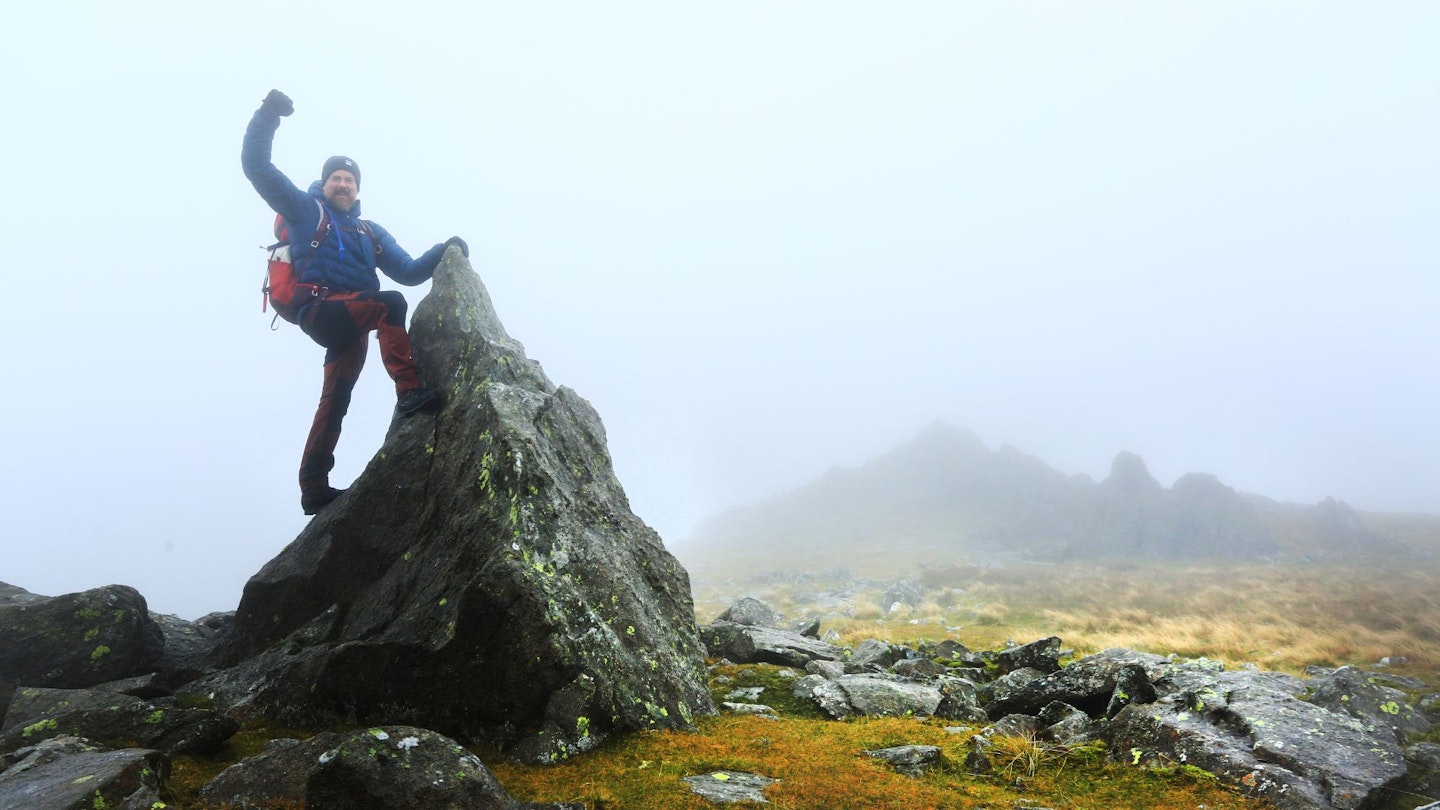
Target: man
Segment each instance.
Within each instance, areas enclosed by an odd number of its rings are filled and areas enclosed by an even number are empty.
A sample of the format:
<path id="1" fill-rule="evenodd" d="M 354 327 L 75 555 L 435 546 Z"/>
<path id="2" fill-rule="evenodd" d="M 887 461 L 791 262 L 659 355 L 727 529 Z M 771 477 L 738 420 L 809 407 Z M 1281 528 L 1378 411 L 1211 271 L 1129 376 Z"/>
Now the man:
<path id="1" fill-rule="evenodd" d="M 406 322 L 407 302 L 398 291 L 380 291 L 376 267 L 398 283 L 414 286 L 430 279 L 448 246 L 455 245 L 468 257 L 468 248 L 458 235 L 412 259 L 380 225 L 359 219 L 361 170 L 353 160 L 340 155 L 325 160 L 320 179 L 303 192 L 271 162 L 272 140 L 282 117 L 294 112 L 293 102 L 279 90 L 271 90 L 253 116 L 245 133 L 241 156 L 244 172 L 262 198 L 285 220 L 298 280 L 310 297 L 296 318 L 303 331 L 326 350 L 321 397 L 303 452 L 299 473 L 302 512 L 312 516 L 344 492 L 329 485 L 335 450 L 354 387 L 366 357 L 369 331 L 377 334 L 382 361 L 397 389 L 397 413 L 402 417 L 438 410 L 442 402 L 436 390 L 422 386 L 420 370 L 414 362 Z"/>

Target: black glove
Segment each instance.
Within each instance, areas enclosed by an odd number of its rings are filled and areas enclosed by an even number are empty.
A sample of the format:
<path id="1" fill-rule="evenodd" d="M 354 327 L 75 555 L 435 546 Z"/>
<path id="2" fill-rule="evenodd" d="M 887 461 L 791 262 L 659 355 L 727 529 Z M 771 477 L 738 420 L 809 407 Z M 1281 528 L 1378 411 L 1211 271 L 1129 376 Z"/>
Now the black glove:
<path id="1" fill-rule="evenodd" d="M 267 95 L 261 104 L 260 111 L 266 115 L 289 116 L 294 112 L 294 106 L 292 100 L 282 92 L 273 88 Z"/>
<path id="2" fill-rule="evenodd" d="M 463 256 L 468 259 L 468 247 L 465 241 L 460 236 L 453 236 L 445 242 L 446 247 L 453 246 L 459 246 Z"/>

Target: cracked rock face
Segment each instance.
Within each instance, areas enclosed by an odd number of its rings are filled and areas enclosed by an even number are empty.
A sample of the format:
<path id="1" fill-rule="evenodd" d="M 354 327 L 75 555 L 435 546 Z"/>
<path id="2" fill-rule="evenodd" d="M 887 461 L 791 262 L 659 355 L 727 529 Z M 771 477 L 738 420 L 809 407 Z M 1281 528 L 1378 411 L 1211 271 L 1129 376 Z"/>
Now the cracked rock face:
<path id="1" fill-rule="evenodd" d="M 223 671 L 186 688 L 232 710 L 294 722 L 333 717 L 373 724 L 406 723 L 503 746 L 518 760 L 546 763 L 592 747 L 611 733 L 648 728 L 689 727 L 692 716 L 715 711 L 707 690 L 687 574 L 654 532 L 632 513 L 611 465 L 600 418 L 575 391 L 554 385 L 503 329 L 480 279 L 454 249 L 437 268 L 431 292 L 416 306 L 410 332 L 424 377 L 446 397 L 442 411 L 395 421 L 383 446 L 353 486 L 251 580 L 218 649 Z"/>

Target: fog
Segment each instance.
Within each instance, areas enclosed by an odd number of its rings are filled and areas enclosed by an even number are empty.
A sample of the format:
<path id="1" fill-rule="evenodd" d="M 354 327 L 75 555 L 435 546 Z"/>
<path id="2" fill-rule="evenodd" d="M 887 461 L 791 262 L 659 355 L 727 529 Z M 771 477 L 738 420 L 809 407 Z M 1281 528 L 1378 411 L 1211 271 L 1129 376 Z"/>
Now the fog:
<path id="1" fill-rule="evenodd" d="M 673 544 L 703 518 L 877 456 L 940 419 L 1070 472 L 1103 477 L 1117 451 L 1137 452 L 1166 486 L 1185 472 L 1210 472 L 1236 489 L 1304 503 L 1334 495 L 1360 510 L 1440 511 L 1440 443 L 1435 426 L 1440 158 L 1440 5 L 1425 2 L 981 3 L 730 2 L 297 4 L 79 3 L 25 5 L 9 12 L 1 198 L 9 279 L 0 579 L 48 595 L 118 582 L 139 588 L 154 610 L 190 617 L 235 607 L 245 580 L 303 529 L 295 470 L 318 394 L 322 349 L 259 310 L 270 213 L 239 170 L 240 139 L 251 114 L 272 86 L 296 102 L 276 137 L 275 163 L 303 188 L 333 153 L 359 161 L 365 211 L 413 254 L 459 233 L 506 327 L 555 382 L 575 388 L 602 414 L 615 467 L 636 512 Z M 373 351 L 337 452 L 336 486 L 347 486 L 380 445 L 395 398 Z M 412 309 L 429 286 L 405 289 Z"/>

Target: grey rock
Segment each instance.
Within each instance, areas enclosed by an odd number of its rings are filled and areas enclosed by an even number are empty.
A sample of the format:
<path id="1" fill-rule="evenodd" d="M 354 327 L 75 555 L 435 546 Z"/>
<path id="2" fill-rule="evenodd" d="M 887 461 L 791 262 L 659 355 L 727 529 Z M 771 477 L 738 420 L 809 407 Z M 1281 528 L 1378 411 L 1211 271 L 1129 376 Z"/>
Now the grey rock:
<path id="1" fill-rule="evenodd" d="M 163 677 L 158 680 L 177 687 L 212 671 L 209 661 L 219 638 L 219 633 L 233 619 L 234 613 L 225 613 L 211 614 L 194 621 L 188 621 L 169 614 L 154 614 L 154 618 L 161 630 L 164 638 L 164 652 L 156 666 Z"/>
<path id="2" fill-rule="evenodd" d="M 726 621 L 736 624 L 751 626 L 769 627 L 774 628 L 783 617 L 781 613 L 763 601 L 752 597 L 747 596 L 739 599 L 717 617 L 717 621 Z"/>
<path id="3" fill-rule="evenodd" d="M 895 604 L 913 608 L 919 606 L 923 600 L 923 590 L 918 584 L 908 581 L 897 581 L 888 586 L 881 598 L 881 608 L 888 612 L 894 609 Z"/>
<path id="4" fill-rule="evenodd" d="M 1416 796 L 1432 799 L 1440 799 L 1440 744 L 1421 742 L 1406 748 L 1404 753 L 1408 768 L 1407 792 Z"/>
<path id="5" fill-rule="evenodd" d="M 1003 717 L 981 730 L 980 735 L 988 739 L 993 739 L 997 737 L 1011 737 L 1029 739 L 1036 739 L 1045 728 L 1045 723 L 1037 716 L 1018 714 L 1011 714 Z"/>
<path id="6" fill-rule="evenodd" d="M 49 597 L 42 596 L 32 593 L 25 589 L 5 582 L 0 582 L 0 606 L 38 602 Z"/>
<path id="7" fill-rule="evenodd" d="M 1111 751 L 1115 757 L 1135 764 L 1184 762 L 1209 771 L 1234 788 L 1269 800 L 1282 810 L 1348 810 L 1368 806 L 1380 792 L 1399 785 L 1405 777 L 1405 762 L 1389 730 L 1377 734 L 1359 721 L 1306 702 L 1273 687 L 1263 678 L 1246 672 L 1214 672 L 1206 682 L 1192 670 L 1188 687 L 1148 704 L 1133 703 L 1118 714 L 1111 725 Z"/>
<path id="8" fill-rule="evenodd" d="M 153 703 L 125 694 L 95 690 L 27 688 L 16 690 L 0 732 L 0 751 L 10 751 L 54 737 L 75 736 L 113 747 L 138 746 L 172 755 L 180 753 L 208 753 L 216 750 L 238 730 L 239 725 L 235 720 L 208 709 L 175 707 Z"/>
<path id="9" fill-rule="evenodd" d="M 435 273 L 430 293 L 416 306 L 410 327 L 416 360 L 446 401 L 440 412 L 393 421 L 386 442 L 343 497 L 314 518 L 297 538 L 248 582 L 232 623 L 222 631 L 215 662 L 224 668 L 177 693 L 213 696 L 221 708 L 295 724 L 340 721 L 421 725 L 464 740 L 483 740 L 526 762 L 552 762 L 592 747 L 613 733 L 652 728 L 691 728 L 693 717 L 716 711 L 704 683 L 703 651 L 696 630 L 688 576 L 657 534 L 634 515 L 613 470 L 599 416 L 579 394 L 553 384 L 505 331 L 480 280 L 457 250 L 450 250 Z"/>
<path id="10" fill-rule="evenodd" d="M 692 792 L 715 804 L 743 803 L 769 803 L 763 796 L 764 788 L 781 780 L 752 773 L 723 770 L 702 774 L 683 777 L 683 781 L 690 786 Z"/>
<path id="11" fill-rule="evenodd" d="M 343 734 L 325 733 L 304 741 L 283 741 L 268 747 L 264 753 L 240 762 L 220 774 L 202 789 L 201 796 L 208 806 L 225 806 L 245 810 L 268 807 L 287 802 L 301 804 L 314 810 L 350 810 L 359 806 L 376 810 L 408 810 L 419 807 L 451 808 L 455 810 L 510 810 L 520 807 L 478 759 L 455 741 L 429 730 L 405 726 L 386 726 Z"/>
<path id="12" fill-rule="evenodd" d="M 884 761 L 901 774 L 913 777 L 918 777 L 931 770 L 943 766 L 945 761 L 941 750 L 938 746 L 920 745 L 907 745 L 864 751 L 868 756 Z"/>
<path id="13" fill-rule="evenodd" d="M 778 719 L 778 715 L 773 707 L 763 704 L 725 701 L 721 703 L 721 709 L 730 713 L 765 717 L 771 719 Z"/>
<path id="14" fill-rule="evenodd" d="M 885 669 L 905 658 L 907 653 L 905 648 L 882 640 L 874 639 L 867 639 L 860 642 L 846 659 L 848 664 L 858 667 L 872 667 L 880 669 Z"/>
<path id="15" fill-rule="evenodd" d="M 803 668 L 811 661 L 822 660 L 838 661 L 844 652 L 834 645 L 790 631 L 771 628 L 739 625 L 723 621 L 717 621 L 700 628 L 700 636 L 712 656 L 720 656 L 736 663 L 766 663 Z"/>
<path id="16" fill-rule="evenodd" d="M 842 690 L 847 701 L 857 714 L 868 716 L 904 716 L 927 717 L 934 715 L 943 698 L 939 690 L 933 687 L 908 682 L 879 675 L 848 675 L 832 682 Z"/>
<path id="17" fill-rule="evenodd" d="M 951 675 L 943 675 L 929 682 L 941 692 L 942 700 L 935 710 L 935 716 L 948 719 L 982 723 L 988 722 L 988 715 L 980 705 L 978 686 L 967 679 Z"/>
<path id="18" fill-rule="evenodd" d="M 442 807 L 457 810 L 507 810 L 518 806 L 480 760 L 455 741 L 425 729 L 397 725 L 349 734 L 332 748 L 321 754 L 306 781 L 305 806 L 311 810 L 352 810 L 358 806 L 378 810 L 407 810 L 418 807 Z"/>
<path id="19" fill-rule="evenodd" d="M 1371 727 L 1387 729 L 1394 735 L 1397 742 L 1404 742 L 1407 734 L 1426 734 L 1432 729 L 1431 723 L 1411 706 L 1405 693 L 1380 683 L 1371 674 L 1352 667 L 1342 667 L 1314 685 L 1311 702 L 1335 712 L 1342 713 L 1357 719 Z"/>
<path id="20" fill-rule="evenodd" d="M 792 685 L 792 694 L 797 697 L 814 702 L 818 707 L 833 719 L 844 719 L 857 713 L 851 705 L 847 694 L 836 681 L 820 675 L 808 675 L 796 680 Z"/>
<path id="21" fill-rule="evenodd" d="M 894 663 L 890 668 L 891 672 L 904 677 L 916 679 L 927 679 L 939 677 L 949 673 L 947 668 L 931 659 L 925 658 L 904 658 Z"/>
<path id="22" fill-rule="evenodd" d="M 104 751 L 77 738 L 51 738 L 18 751 L 6 758 L 7 765 L 0 774 L 0 807 L 30 810 L 69 810 L 105 807 L 121 810 L 148 810 L 160 800 L 161 782 L 169 770 L 169 759 L 159 751 L 132 748 Z"/>
<path id="23" fill-rule="evenodd" d="M 1084 712 L 1063 702 L 1055 701 L 1042 708 L 1038 716 L 1043 726 L 1040 736 L 1044 739 L 1060 745 L 1071 746 L 1078 745 L 1102 738 L 1104 728 Z"/>
<path id="24" fill-rule="evenodd" d="M 1061 668 L 1059 663 L 1061 640 L 1057 637 L 1052 636 L 1047 638 L 1016 647 L 1003 650 L 996 654 L 996 661 L 1002 674 L 1008 673 L 1021 669 L 1034 669 L 1046 674 L 1056 672 Z"/>
<path id="25" fill-rule="evenodd" d="M 1008 702 L 1013 696 L 1020 695 L 1027 685 L 1046 676 L 1039 670 L 1025 668 L 1013 671 L 982 685 L 979 690 L 980 701 L 989 711 L 992 704 L 997 705 L 992 716 L 998 717 L 1011 712 Z"/>
<path id="26" fill-rule="evenodd" d="M 46 598 L 12 598 L 8 604 L 0 604 L 0 679 L 26 686 L 81 688 L 153 671 L 164 649 L 163 637 L 139 592 L 127 586 L 112 585 L 81 592 Z"/>
<path id="27" fill-rule="evenodd" d="M 820 675 L 828 679 L 833 680 L 843 676 L 847 672 L 844 664 L 838 661 L 826 660 L 812 660 L 805 665 L 805 672 Z"/>
<path id="28" fill-rule="evenodd" d="M 1156 693 L 1150 681 L 1151 676 L 1145 665 L 1119 656 L 1102 653 L 1075 661 L 1063 669 L 1037 678 L 1027 678 L 1017 683 L 1010 682 L 1017 673 L 1035 672 L 1035 670 L 1019 670 L 998 680 L 988 691 L 990 699 L 985 708 L 993 719 L 1012 713 L 1035 714 L 1052 701 L 1064 702 L 1094 717 L 1111 715 L 1130 702 L 1148 702 L 1155 699 Z"/>

